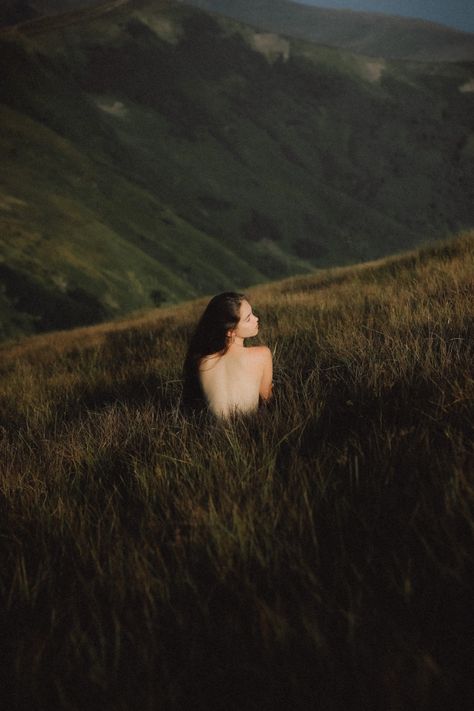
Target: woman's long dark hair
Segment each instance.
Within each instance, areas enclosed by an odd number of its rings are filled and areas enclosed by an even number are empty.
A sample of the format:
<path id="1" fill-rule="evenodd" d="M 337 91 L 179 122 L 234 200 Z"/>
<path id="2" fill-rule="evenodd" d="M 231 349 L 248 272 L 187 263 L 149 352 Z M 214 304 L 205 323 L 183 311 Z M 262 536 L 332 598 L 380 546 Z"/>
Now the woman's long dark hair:
<path id="1" fill-rule="evenodd" d="M 184 381 L 182 403 L 186 410 L 203 410 L 206 406 L 206 401 L 201 386 L 199 376 L 199 365 L 202 358 L 215 353 L 225 354 L 228 348 L 228 332 L 236 327 L 240 318 L 240 306 L 245 297 L 242 293 L 226 292 L 213 297 L 207 306 L 198 323 L 189 345 L 183 368 L 183 377 Z"/>

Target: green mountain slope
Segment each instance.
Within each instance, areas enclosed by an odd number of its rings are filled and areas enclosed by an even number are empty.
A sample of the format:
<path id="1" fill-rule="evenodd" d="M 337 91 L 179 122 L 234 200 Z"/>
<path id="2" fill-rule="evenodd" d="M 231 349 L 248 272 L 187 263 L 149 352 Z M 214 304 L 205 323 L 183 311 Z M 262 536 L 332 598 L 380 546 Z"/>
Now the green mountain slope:
<path id="1" fill-rule="evenodd" d="M 474 61 L 474 35 L 429 22 L 375 13 L 340 10 L 305 5 L 291 0 L 187 0 L 190 4 L 209 11 L 220 13 L 262 29 L 331 46 L 343 48 L 354 52 L 391 59 L 408 59 L 420 61 Z"/>
<path id="2" fill-rule="evenodd" d="M 319 267 L 378 257 L 474 224 L 473 66 L 385 63 L 260 32 L 175 2 L 113 2 L 74 14 L 27 23 L 20 32 L 3 32 L 0 43 L 0 140 L 2 160 L 0 167 L 0 311 L 2 336 L 93 322 L 145 307 L 230 288 L 238 288 Z"/>

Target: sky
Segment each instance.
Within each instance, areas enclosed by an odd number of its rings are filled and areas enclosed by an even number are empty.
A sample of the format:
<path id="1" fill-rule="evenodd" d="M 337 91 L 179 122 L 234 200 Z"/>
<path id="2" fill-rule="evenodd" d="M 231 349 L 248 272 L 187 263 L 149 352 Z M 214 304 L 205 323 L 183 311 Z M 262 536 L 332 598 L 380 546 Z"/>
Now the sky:
<path id="1" fill-rule="evenodd" d="M 440 23 L 468 32 L 474 32 L 474 0 L 294 0 L 300 3 L 338 9 L 349 9 L 363 11 L 372 11 L 411 17 L 416 17 Z"/>

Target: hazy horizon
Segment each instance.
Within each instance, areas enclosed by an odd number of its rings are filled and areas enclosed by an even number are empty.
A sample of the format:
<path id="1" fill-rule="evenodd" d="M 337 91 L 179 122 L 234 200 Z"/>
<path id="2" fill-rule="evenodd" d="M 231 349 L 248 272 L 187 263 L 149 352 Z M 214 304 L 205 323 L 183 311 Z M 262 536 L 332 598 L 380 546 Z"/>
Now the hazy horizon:
<path id="1" fill-rule="evenodd" d="M 386 14 L 417 18 L 439 23 L 467 32 L 474 32 L 474 3 L 470 0 L 450 0 L 449 4 L 441 0 L 304 0 L 291 0 L 297 3 L 335 9 L 350 9 L 356 11 L 378 12 Z"/>

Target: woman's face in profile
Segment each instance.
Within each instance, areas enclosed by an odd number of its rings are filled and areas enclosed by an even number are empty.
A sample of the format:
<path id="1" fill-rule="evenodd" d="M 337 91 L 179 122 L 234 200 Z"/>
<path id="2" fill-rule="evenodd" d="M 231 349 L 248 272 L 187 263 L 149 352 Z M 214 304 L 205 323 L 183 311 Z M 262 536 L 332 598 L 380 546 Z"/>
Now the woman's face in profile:
<path id="1" fill-rule="evenodd" d="M 240 307 L 240 319 L 233 333 L 238 337 L 243 338 L 248 338 L 257 335 L 259 328 L 259 319 L 253 313 L 251 306 L 247 300 L 242 300 Z"/>

